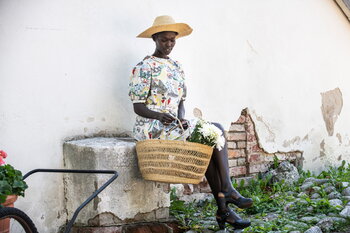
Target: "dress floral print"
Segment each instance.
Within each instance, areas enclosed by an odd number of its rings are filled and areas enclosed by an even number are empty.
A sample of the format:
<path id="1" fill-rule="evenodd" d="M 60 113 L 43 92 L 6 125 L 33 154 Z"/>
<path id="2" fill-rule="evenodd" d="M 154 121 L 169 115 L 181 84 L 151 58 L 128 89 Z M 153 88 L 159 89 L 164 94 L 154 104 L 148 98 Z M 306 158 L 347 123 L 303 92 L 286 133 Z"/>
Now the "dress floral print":
<path id="1" fill-rule="evenodd" d="M 179 63 L 169 58 L 169 59 L 160 58 L 152 56 L 147 56 L 138 64 L 134 68 L 130 77 L 129 91 L 129 95 L 133 103 L 144 103 L 151 110 L 159 112 L 168 113 L 176 117 L 178 112 L 178 107 L 181 100 L 185 100 L 186 94 L 186 90 L 184 77 L 184 73 Z M 175 123 L 166 126 L 156 119 L 151 119 L 137 116 L 133 131 L 133 135 L 136 140 L 155 139 L 161 138 L 159 139 L 179 140 L 184 137 L 184 134 L 179 127 L 171 130 L 175 125 Z"/>

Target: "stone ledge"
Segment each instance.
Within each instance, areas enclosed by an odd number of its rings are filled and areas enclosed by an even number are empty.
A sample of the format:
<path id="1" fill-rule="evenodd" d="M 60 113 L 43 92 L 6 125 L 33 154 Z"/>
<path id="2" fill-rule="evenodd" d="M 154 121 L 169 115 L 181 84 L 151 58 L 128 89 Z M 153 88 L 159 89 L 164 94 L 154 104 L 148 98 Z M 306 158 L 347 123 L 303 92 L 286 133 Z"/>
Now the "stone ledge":
<path id="1" fill-rule="evenodd" d="M 135 147 L 135 141 L 131 138 L 108 138 L 98 137 L 65 142 L 63 146 L 64 162 L 65 168 L 70 169 L 115 170 L 119 172 L 119 177 L 96 198 L 85 207 L 78 216 L 76 224 L 80 226 L 114 226 L 127 223 L 151 221 L 166 220 L 169 216 L 170 197 L 168 184 L 147 181 L 142 178 L 137 165 L 137 159 Z M 69 220 L 76 208 L 92 193 L 110 178 L 110 175 L 87 174 L 68 174 L 64 176 L 65 204 Z"/>

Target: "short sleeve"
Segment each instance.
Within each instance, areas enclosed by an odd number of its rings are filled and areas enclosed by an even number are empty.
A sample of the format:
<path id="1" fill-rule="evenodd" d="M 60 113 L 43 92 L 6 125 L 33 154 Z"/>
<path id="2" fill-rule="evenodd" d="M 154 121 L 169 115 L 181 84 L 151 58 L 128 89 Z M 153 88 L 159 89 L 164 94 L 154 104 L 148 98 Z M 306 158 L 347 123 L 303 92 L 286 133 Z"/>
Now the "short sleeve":
<path id="1" fill-rule="evenodd" d="M 133 103 L 145 103 L 148 96 L 150 90 L 152 73 L 151 72 L 151 68 L 148 63 L 143 62 L 141 62 L 133 68 L 132 73 L 130 77 L 129 90 L 129 96 Z"/>

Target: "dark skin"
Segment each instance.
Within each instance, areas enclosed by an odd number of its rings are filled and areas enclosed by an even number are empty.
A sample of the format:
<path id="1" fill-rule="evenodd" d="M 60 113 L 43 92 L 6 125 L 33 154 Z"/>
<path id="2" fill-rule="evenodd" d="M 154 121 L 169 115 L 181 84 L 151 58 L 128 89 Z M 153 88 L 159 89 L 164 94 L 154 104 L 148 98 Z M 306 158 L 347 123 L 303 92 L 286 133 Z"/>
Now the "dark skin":
<path id="1" fill-rule="evenodd" d="M 226 141 L 223 149 L 219 151 L 218 149 L 214 148 L 210 163 L 205 175 L 207 179 L 218 206 L 218 213 L 219 219 L 225 218 L 224 222 L 233 224 L 244 220 L 231 213 L 226 216 L 222 215 L 231 211 L 227 205 L 229 198 L 238 199 L 242 196 L 233 188 L 230 177 L 229 171 L 228 158 L 227 144 Z M 152 36 L 154 43 L 155 41 L 156 49 L 152 56 L 168 59 L 168 57 L 176 43 L 177 32 L 161 32 Z M 174 121 L 175 119 L 171 114 L 156 112 L 148 109 L 144 103 L 134 103 L 133 105 L 135 113 L 143 117 L 158 120 L 165 125 L 167 125 Z M 178 117 L 185 125 L 187 128 L 187 121 L 184 120 L 185 114 L 185 110 L 183 101 L 180 101 L 178 108 Z M 224 134 L 224 129 L 219 123 L 214 123 Z"/>

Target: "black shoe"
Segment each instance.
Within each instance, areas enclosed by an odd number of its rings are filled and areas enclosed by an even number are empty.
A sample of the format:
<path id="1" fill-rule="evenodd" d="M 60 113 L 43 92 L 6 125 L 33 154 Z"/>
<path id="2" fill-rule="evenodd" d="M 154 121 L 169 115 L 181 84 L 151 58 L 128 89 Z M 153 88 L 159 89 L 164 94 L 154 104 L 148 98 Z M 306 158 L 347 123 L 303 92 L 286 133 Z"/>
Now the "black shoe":
<path id="1" fill-rule="evenodd" d="M 250 198 L 246 198 L 241 195 L 238 191 L 234 189 L 234 190 L 228 193 L 223 193 L 225 197 L 226 201 L 226 204 L 231 203 L 242 209 L 248 208 L 252 206 L 253 204 L 253 200 Z"/>
<path id="2" fill-rule="evenodd" d="M 244 220 L 239 217 L 235 212 L 228 208 L 228 210 L 224 212 L 217 212 L 216 219 L 218 223 L 220 229 L 223 230 L 225 229 L 225 224 L 227 223 L 231 225 L 234 229 L 243 229 L 250 226 L 251 224 L 252 223 L 248 220 Z"/>

